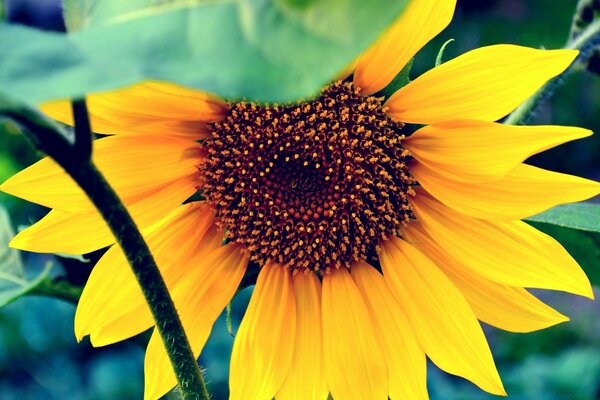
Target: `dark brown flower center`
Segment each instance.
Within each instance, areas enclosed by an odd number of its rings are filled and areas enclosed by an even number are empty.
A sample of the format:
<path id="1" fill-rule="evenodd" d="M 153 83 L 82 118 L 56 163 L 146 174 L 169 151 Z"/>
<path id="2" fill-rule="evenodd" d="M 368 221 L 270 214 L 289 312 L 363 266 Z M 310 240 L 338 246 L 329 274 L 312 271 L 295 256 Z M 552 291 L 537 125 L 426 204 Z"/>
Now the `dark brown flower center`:
<path id="1" fill-rule="evenodd" d="M 311 269 L 325 272 L 332 267 L 349 266 L 354 262 L 372 258 L 379 243 L 391 235 L 398 235 L 400 229 L 412 216 L 408 199 L 414 193 L 410 186 L 415 182 L 409 175 L 406 164 L 410 154 L 401 146 L 403 124 L 391 120 L 384 112 L 381 99 L 361 96 L 351 83 L 336 82 L 323 90 L 321 96 L 314 101 L 293 105 L 258 106 L 250 102 L 231 103 L 226 119 L 211 125 L 212 139 L 205 142 L 210 154 L 204 168 L 205 176 L 204 195 L 213 207 L 219 223 L 225 228 L 230 239 L 244 245 L 253 260 L 261 264 L 271 260 L 294 269 Z"/>

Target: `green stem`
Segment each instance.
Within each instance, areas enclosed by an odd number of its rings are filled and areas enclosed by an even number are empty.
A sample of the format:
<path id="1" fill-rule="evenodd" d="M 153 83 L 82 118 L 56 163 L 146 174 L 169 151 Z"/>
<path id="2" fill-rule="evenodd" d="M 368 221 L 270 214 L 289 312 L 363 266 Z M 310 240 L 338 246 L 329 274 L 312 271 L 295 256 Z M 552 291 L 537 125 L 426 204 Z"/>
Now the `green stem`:
<path id="1" fill-rule="evenodd" d="M 583 52 L 589 52 L 588 47 L 593 47 L 599 44 L 600 38 L 598 37 L 600 34 L 600 18 L 595 21 L 586 27 L 587 28 L 567 44 L 567 48 L 579 50 Z"/>
<path id="2" fill-rule="evenodd" d="M 181 322 L 167 288 L 153 257 L 130 215 L 118 197 L 92 162 L 88 161 L 80 164 L 73 168 L 65 168 L 93 202 L 117 239 L 129 262 L 155 319 L 157 328 L 162 339 L 174 369 L 184 399 L 209 399 L 209 395 L 202 378 L 200 370 L 191 350 Z"/>
<path id="3" fill-rule="evenodd" d="M 600 6 L 597 0 L 579 0 L 577 4 L 572 23 L 571 27 L 571 31 L 569 37 L 569 41 L 573 41 L 577 37 L 593 22 L 596 16 L 600 11 Z"/>
<path id="4" fill-rule="evenodd" d="M 572 72 L 577 64 L 589 57 L 594 47 L 600 43 L 600 20 L 597 20 L 587 26 L 585 30 L 583 31 L 567 44 L 566 48 L 574 50 L 579 50 L 580 54 L 570 67 L 562 73 L 547 83 L 537 92 L 523 103 L 507 117 L 504 123 L 510 125 L 528 124 L 544 102 L 550 98 L 558 88 L 564 84 L 566 76 Z"/>
<path id="5" fill-rule="evenodd" d="M 92 138 L 91 127 L 85 99 L 78 99 L 71 102 L 74 122 L 75 141 L 73 145 L 73 153 L 82 160 L 87 160 L 91 159 L 92 149 Z"/>
<path id="6" fill-rule="evenodd" d="M 127 258 L 155 320 L 157 328 L 175 372 L 182 396 L 186 400 L 211 399 L 207 389 L 171 297 L 153 257 L 131 216 L 115 192 L 91 160 L 91 134 L 87 110 L 83 99 L 73 103 L 75 126 L 75 136 L 74 140 L 60 127 L 33 109 L 22 107 L 17 111 L 8 111 L 3 113 L 22 125 L 26 134 L 38 148 L 56 160 L 83 190 L 96 207 L 110 228 Z M 80 150 L 84 154 L 74 154 Z"/>

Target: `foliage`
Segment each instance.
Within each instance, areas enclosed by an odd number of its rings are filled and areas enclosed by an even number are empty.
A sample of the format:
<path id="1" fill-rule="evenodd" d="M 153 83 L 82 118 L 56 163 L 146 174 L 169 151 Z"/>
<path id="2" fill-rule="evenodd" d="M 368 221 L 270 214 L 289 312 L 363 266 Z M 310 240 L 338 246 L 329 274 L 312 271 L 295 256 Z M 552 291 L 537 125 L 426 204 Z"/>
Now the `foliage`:
<path id="1" fill-rule="evenodd" d="M 569 204 L 558 206 L 541 214 L 528 218 L 529 221 L 539 222 L 574 229 L 600 233 L 600 204 L 586 203 L 578 203 L 576 204 Z"/>
<path id="2" fill-rule="evenodd" d="M 4 207 L 0 206 L 0 308 L 33 291 L 46 278 L 52 267 L 51 264 L 47 265 L 39 275 L 32 279 L 27 279 L 20 255 L 17 250 L 9 248 L 8 244 L 14 235 L 8 213 Z"/>
<path id="3" fill-rule="evenodd" d="M 265 101 L 283 101 L 311 95 L 340 71 L 374 40 L 377 36 L 403 9 L 406 1 L 322 0 L 302 3 L 270 0 L 255 0 L 187 2 L 95 0 L 83 2 L 69 1 L 64 4 L 69 27 L 82 29 L 66 35 L 41 31 L 0 22 L 0 40 L 3 44 L 3 63 L 0 69 L 0 86 L 5 91 L 31 102 L 63 98 L 76 98 L 88 93 L 111 89 L 147 79 L 160 79 L 173 81 L 216 93 L 227 98 L 247 97 Z"/>

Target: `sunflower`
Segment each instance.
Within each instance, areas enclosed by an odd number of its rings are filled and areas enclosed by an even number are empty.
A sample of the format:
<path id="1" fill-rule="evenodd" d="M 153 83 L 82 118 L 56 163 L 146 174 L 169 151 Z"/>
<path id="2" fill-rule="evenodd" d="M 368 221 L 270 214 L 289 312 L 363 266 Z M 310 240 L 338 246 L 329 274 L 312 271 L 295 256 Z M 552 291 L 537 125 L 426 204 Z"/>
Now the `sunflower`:
<path id="1" fill-rule="evenodd" d="M 573 62 L 576 50 L 537 50 L 508 44 L 478 48 L 432 69 L 385 99 L 378 96 L 419 49 L 449 24 L 456 1 L 414 0 L 395 24 L 357 60 L 351 75 L 326 86 L 317 98 L 296 104 L 257 105 L 251 102 L 225 102 L 218 97 L 166 83 L 148 82 L 114 92 L 88 96 L 93 130 L 106 136 L 96 141 L 93 159 L 122 198 L 147 241 L 171 293 L 196 356 L 200 354 L 213 325 L 246 276 L 257 276 L 254 291 L 234 341 L 230 372 L 230 399 L 326 399 L 330 392 L 334 399 L 426 399 L 426 356 L 445 372 L 466 378 L 487 392 L 501 395 L 505 393 L 479 320 L 504 330 L 527 333 L 568 320 L 532 295 L 524 288 L 556 289 L 592 298 L 592 288 L 582 269 L 557 241 L 519 220 L 557 205 L 585 199 L 600 193 L 599 183 L 522 164 L 532 154 L 592 134 L 586 129 L 558 126 L 506 126 L 496 122 Z M 80 299 L 75 318 L 75 332 L 78 340 L 88 335 L 96 347 L 118 342 L 154 327 L 154 321 L 120 247 L 85 195 L 51 159 L 46 158 L 13 176 L 0 187 L 3 191 L 53 209 L 41 220 L 15 237 L 11 246 L 28 251 L 80 254 L 110 246 L 94 269 Z M 177 382 L 156 329 L 147 346 L 145 365 L 145 398 L 154 400 L 173 388 Z M 56 102 L 42 107 L 49 116 L 72 125 L 68 103 Z"/>

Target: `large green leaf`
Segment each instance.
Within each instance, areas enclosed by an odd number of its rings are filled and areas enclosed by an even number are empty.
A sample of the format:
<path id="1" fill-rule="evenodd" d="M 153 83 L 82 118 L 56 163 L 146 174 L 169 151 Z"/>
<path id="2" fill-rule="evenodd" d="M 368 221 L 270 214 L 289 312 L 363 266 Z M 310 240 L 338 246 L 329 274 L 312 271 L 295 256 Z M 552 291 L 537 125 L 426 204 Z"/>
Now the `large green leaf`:
<path id="1" fill-rule="evenodd" d="M 62 0 L 63 15 L 68 31 L 74 31 L 108 23 L 118 19 L 127 19 L 133 16 L 143 14 L 149 15 L 158 13 L 172 7 L 185 7 L 196 6 L 207 0 L 129 0 L 125 1 L 119 0 Z"/>
<path id="2" fill-rule="evenodd" d="M 264 0 L 206 1 L 190 6 L 188 2 L 142 8 L 115 18 L 111 12 L 94 14 L 104 4 L 116 4 L 114 0 L 86 1 L 77 17 L 70 16 L 71 25 L 86 27 L 67 35 L 0 23 L 0 41 L 3 45 L 0 67 L 0 87 L 6 92 L 30 102 L 39 102 L 60 98 L 78 97 L 85 93 L 112 89 L 146 79 L 169 80 L 219 94 L 227 98 L 245 97 L 263 101 L 283 101 L 313 95 L 375 40 L 383 29 L 399 16 L 408 0 L 391 1 L 383 0 L 322 0 L 306 1 Z M 87 20 L 84 12 L 91 12 Z"/>
<path id="3" fill-rule="evenodd" d="M 600 232 L 600 204 L 588 203 L 575 203 L 573 204 L 560 205 L 538 215 L 528 218 L 528 221 L 540 222 L 542 223 L 556 225 L 563 227 L 594 232 Z"/>

